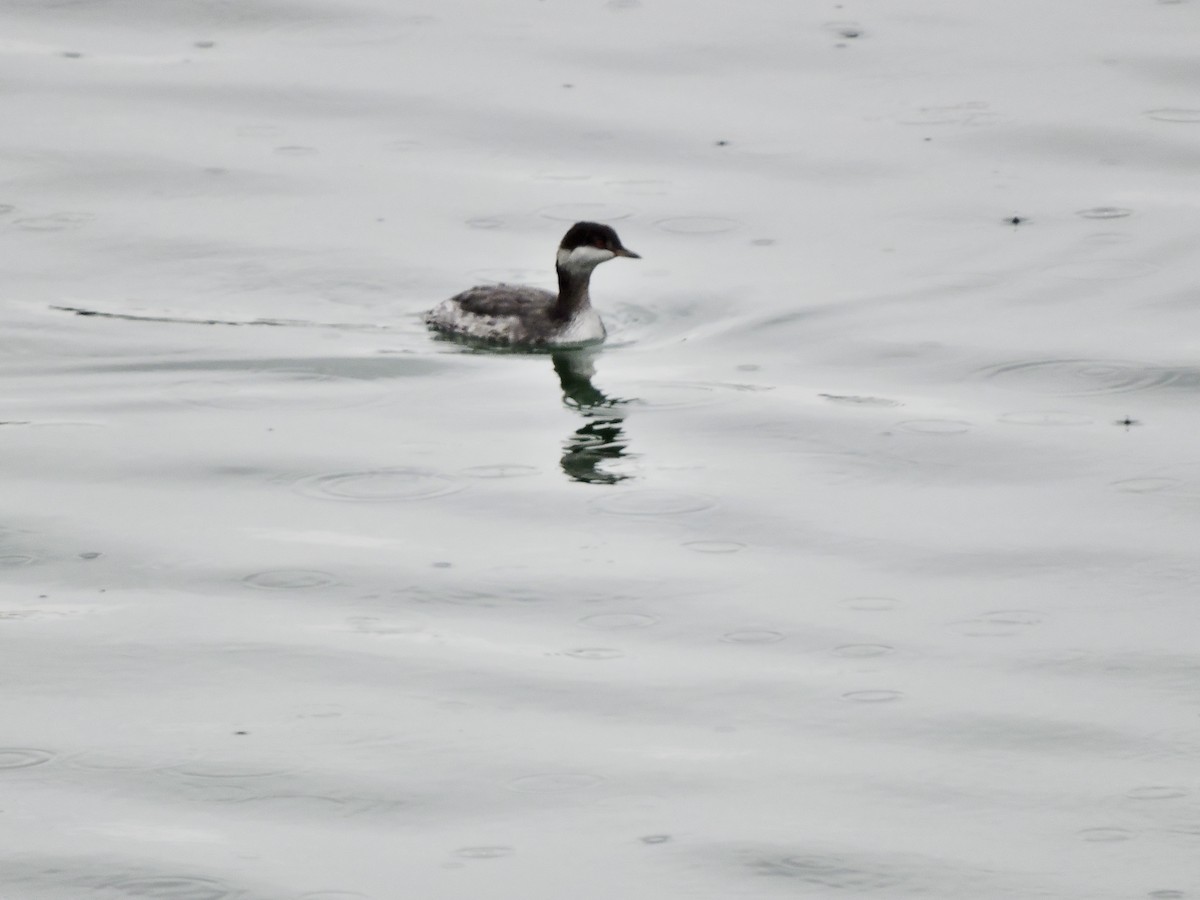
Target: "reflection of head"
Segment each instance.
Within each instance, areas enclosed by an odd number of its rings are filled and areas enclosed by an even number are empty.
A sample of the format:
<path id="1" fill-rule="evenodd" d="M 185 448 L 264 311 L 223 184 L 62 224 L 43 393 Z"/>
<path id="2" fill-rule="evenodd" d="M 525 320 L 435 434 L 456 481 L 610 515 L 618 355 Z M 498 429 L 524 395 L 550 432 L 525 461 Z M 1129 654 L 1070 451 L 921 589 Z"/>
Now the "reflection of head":
<path id="1" fill-rule="evenodd" d="M 576 430 L 566 443 L 560 464 L 565 474 L 573 481 L 596 484 L 612 484 L 629 479 L 630 475 L 606 471 L 601 467 L 604 463 L 627 456 L 621 417 L 589 420 L 583 427 Z"/>
<path id="2" fill-rule="evenodd" d="M 611 484 L 628 479 L 628 475 L 604 471 L 601 467 L 606 462 L 628 456 L 623 429 L 624 416 L 621 408 L 626 401 L 609 397 L 591 383 L 595 370 L 595 350 L 573 350 L 553 353 L 553 363 L 562 388 L 564 405 L 580 413 L 587 421 L 566 440 L 560 464 L 564 472 L 571 480 L 597 484 Z"/>

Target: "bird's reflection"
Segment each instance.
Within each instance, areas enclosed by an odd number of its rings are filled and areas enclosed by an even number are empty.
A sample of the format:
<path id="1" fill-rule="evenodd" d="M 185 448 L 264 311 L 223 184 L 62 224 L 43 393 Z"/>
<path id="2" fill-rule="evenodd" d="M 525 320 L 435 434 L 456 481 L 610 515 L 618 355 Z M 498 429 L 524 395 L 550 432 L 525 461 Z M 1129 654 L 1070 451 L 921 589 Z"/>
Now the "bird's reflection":
<path id="1" fill-rule="evenodd" d="M 629 456 L 623 428 L 625 400 L 609 397 L 592 384 L 592 378 L 595 373 L 595 350 L 582 349 L 556 352 L 552 355 L 554 368 L 560 380 L 564 405 L 580 414 L 585 422 L 566 440 L 560 466 L 570 480 L 595 484 L 614 484 L 627 479 L 630 475 L 607 470 L 606 466 Z"/>

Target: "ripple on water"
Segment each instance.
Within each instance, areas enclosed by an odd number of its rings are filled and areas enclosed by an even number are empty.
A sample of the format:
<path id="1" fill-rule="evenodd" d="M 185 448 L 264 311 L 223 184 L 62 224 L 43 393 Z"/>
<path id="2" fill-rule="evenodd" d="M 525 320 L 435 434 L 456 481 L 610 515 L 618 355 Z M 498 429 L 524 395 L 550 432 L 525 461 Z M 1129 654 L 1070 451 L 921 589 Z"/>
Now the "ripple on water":
<path id="1" fill-rule="evenodd" d="M 12 226 L 18 229 L 31 232 L 55 232 L 78 229 L 94 220 L 94 215 L 83 212 L 63 212 L 45 216 L 21 218 L 14 221 Z"/>
<path id="2" fill-rule="evenodd" d="M 593 506 L 602 512 L 618 515 L 646 517 L 668 516 L 692 514 L 713 508 L 717 504 L 713 498 L 704 495 L 664 490 L 647 489 L 626 491 L 605 496 L 594 502 Z"/>
<path id="3" fill-rule="evenodd" d="M 223 780 L 227 779 L 242 780 L 265 778 L 272 778 L 295 773 L 295 769 L 275 765 L 264 762 L 257 762 L 234 758 L 204 758 L 173 766 L 170 770 L 179 775 L 207 779 Z"/>
<path id="4" fill-rule="evenodd" d="M 1180 489 L 1185 483 L 1179 479 L 1168 477 L 1142 477 L 1119 480 L 1111 483 L 1112 487 L 1121 492 L 1142 494 L 1176 490 Z"/>
<path id="5" fill-rule="evenodd" d="M 453 852 L 453 856 L 464 859 L 496 859 L 513 855 L 515 851 L 511 846 L 495 845 L 491 846 L 476 846 L 459 848 Z"/>
<path id="6" fill-rule="evenodd" d="M 1129 841 L 1135 836 L 1134 832 L 1127 829 L 1112 827 L 1095 827 L 1080 830 L 1077 834 L 1083 841 L 1098 843 L 1110 843 Z"/>
<path id="7" fill-rule="evenodd" d="M 635 629 L 651 627 L 658 624 L 658 618 L 652 615 L 640 613 L 602 613 L 585 616 L 578 620 L 578 624 L 590 628 L 608 630 Z"/>
<path id="8" fill-rule="evenodd" d="M 367 900 L 367 895 L 357 892 L 330 890 L 332 891 L 320 890 L 322 891 L 311 892 L 300 895 L 299 900 Z"/>
<path id="9" fill-rule="evenodd" d="M 893 611 L 902 604 L 898 599 L 884 596 L 860 596 L 850 598 L 840 601 L 840 605 L 845 608 L 857 611 L 878 612 Z"/>
<path id="10" fill-rule="evenodd" d="M 1172 123 L 1189 124 L 1200 124 L 1200 109 L 1194 108 L 1176 108 L 1158 108 L 1145 111 L 1144 115 L 1153 120 Z"/>
<path id="11" fill-rule="evenodd" d="M 793 855 L 775 859 L 765 859 L 751 863 L 752 867 L 766 875 L 791 878 L 825 889 L 855 893 L 885 891 L 894 888 L 900 883 L 898 878 L 885 872 L 867 870 L 846 860 L 820 856 Z"/>
<path id="12" fill-rule="evenodd" d="M 864 407 L 897 407 L 903 405 L 898 401 L 888 398 L 860 395 L 850 395 L 822 393 L 817 395 L 827 401 L 835 404 Z"/>
<path id="13" fill-rule="evenodd" d="M 70 766 L 81 769 L 111 772 L 118 771 L 148 771 L 168 769 L 180 764 L 178 759 L 163 759 L 156 762 L 147 762 L 143 760 L 97 751 L 85 751 L 67 758 L 65 762 Z"/>
<path id="14" fill-rule="evenodd" d="M 52 751 L 36 748 L 22 748 L 0 747 L 0 771 L 4 770 L 28 768 L 39 766 L 50 762 L 58 756 Z"/>
<path id="15" fill-rule="evenodd" d="M 1126 792 L 1126 797 L 1136 800 L 1162 800 L 1183 798 L 1188 795 L 1188 791 L 1184 788 L 1172 785 L 1146 785 L 1133 788 Z"/>
<path id="16" fill-rule="evenodd" d="M 1131 361 L 1080 358 L 1037 360 L 996 365 L 979 370 L 976 375 L 1012 389 L 1044 394 L 1075 395 L 1095 395 L 1129 393 L 1167 388 L 1200 388 L 1200 370 L 1188 368 L 1169 368 Z"/>
<path id="17" fill-rule="evenodd" d="M 490 588 L 474 588 L 461 586 L 428 586 L 409 589 L 404 593 L 415 602 L 424 604 L 457 605 L 486 608 L 548 602 L 559 595 L 541 591 L 537 588 L 497 586 Z"/>
<path id="18" fill-rule="evenodd" d="M 317 588 L 335 584 L 337 580 L 328 573 L 317 570 L 295 569 L 276 569 L 253 573 L 241 579 L 248 586 L 265 590 L 301 590 Z"/>
<path id="19" fill-rule="evenodd" d="M 605 316 L 605 321 L 624 330 L 650 325 L 658 321 L 660 317 L 659 313 L 648 307 L 630 303 L 616 303 L 607 306 L 608 311 Z"/>
<path id="20" fill-rule="evenodd" d="M 273 153 L 277 155 L 291 157 L 303 157 L 318 155 L 318 151 L 315 147 L 301 145 L 285 145 L 274 148 Z"/>
<path id="21" fill-rule="evenodd" d="M 1006 637 L 1013 636 L 1026 632 L 1029 628 L 1041 624 L 1046 617 L 1036 610 L 998 610 L 985 613 L 979 617 L 951 622 L 951 628 L 960 634 L 970 637 Z"/>
<path id="22" fill-rule="evenodd" d="M 553 205 L 541 209 L 537 212 L 542 217 L 556 221 L 569 222 L 586 221 L 609 222 L 626 219 L 634 215 L 634 210 L 628 207 L 604 203 L 570 203 Z"/>
<path id="23" fill-rule="evenodd" d="M 706 235 L 730 232 L 743 228 L 743 223 L 733 219 L 721 217 L 691 216 L 682 216 L 662 219 L 655 222 L 655 226 L 662 230 L 673 233 L 689 235 Z"/>
<path id="24" fill-rule="evenodd" d="M 785 639 L 785 635 L 779 631 L 756 629 L 745 629 L 728 632 L 722 635 L 721 640 L 728 643 L 747 644 L 766 644 L 779 642 Z"/>
<path id="25" fill-rule="evenodd" d="M 989 102 L 983 101 L 968 101 L 959 104 L 947 105 L 923 106 L 897 120 L 900 124 L 929 126 L 934 125 L 958 125 L 977 126 L 991 124 L 998 118 L 997 114 L 991 111 Z"/>
<path id="26" fill-rule="evenodd" d="M 842 698 L 849 701 L 863 703 L 883 703 L 896 701 L 902 698 L 904 694 L 900 691 L 887 689 L 863 689 L 849 692 L 842 694 Z"/>
<path id="27" fill-rule="evenodd" d="M 895 651 L 892 646 L 885 644 L 846 644 L 835 647 L 833 652 L 838 656 L 857 659 L 878 657 L 891 654 Z"/>
<path id="28" fill-rule="evenodd" d="M 113 882 L 107 885 L 107 889 L 126 896 L 157 898 L 157 900 L 220 900 L 231 895 L 235 891 L 231 885 L 216 879 L 180 874 L 134 878 Z"/>
<path id="29" fill-rule="evenodd" d="M 1089 219 L 1097 219 L 1101 220 L 1121 218 L 1127 217 L 1133 215 L 1133 210 L 1126 208 L 1107 206 L 1100 206 L 1079 210 L 1076 214 L 1081 217 Z"/>
<path id="30" fill-rule="evenodd" d="M 622 658 L 626 655 L 621 651 L 614 648 L 594 647 L 587 647 L 583 648 L 577 648 L 565 651 L 564 655 L 570 657 L 578 659 L 602 661 Z"/>
<path id="31" fill-rule="evenodd" d="M 722 399 L 711 384 L 688 382 L 658 381 L 633 382 L 629 387 L 635 393 L 637 406 L 663 410 L 701 407 L 715 404 Z"/>
<path id="32" fill-rule="evenodd" d="M 18 568 L 33 564 L 38 561 L 37 557 L 26 554 L 9 553 L 0 555 L 0 568 Z"/>
<path id="33" fill-rule="evenodd" d="M 296 488 L 303 494 L 317 498 L 356 502 L 391 502 L 429 499 L 455 493 L 466 486 L 453 477 L 433 470 L 411 467 L 395 467 L 383 469 L 312 476 L 297 483 Z"/>
<path id="34" fill-rule="evenodd" d="M 706 540 L 684 542 L 683 546 L 692 551 L 705 554 L 725 554 L 736 553 L 746 548 L 746 544 L 735 541 Z"/>
<path id="35" fill-rule="evenodd" d="M 428 629 L 425 624 L 416 620 L 402 620 L 396 619 L 382 620 L 376 617 L 365 616 L 349 617 L 345 622 L 355 633 L 381 636 L 398 635 L 408 635 L 420 633 Z"/>
<path id="36" fill-rule="evenodd" d="M 520 777 L 508 783 L 509 788 L 515 791 L 526 793 L 552 793 L 569 792 L 591 788 L 603 783 L 604 778 L 595 774 L 576 772 L 567 772 L 563 773 L 538 773 Z"/>
<path id="37" fill-rule="evenodd" d="M 287 409 L 331 409 L 365 405 L 379 400 L 385 393 L 379 384 L 361 379 L 316 372 L 272 369 L 248 372 L 242 375 L 217 379 L 181 381 L 170 386 L 169 391 L 180 400 L 193 405 L 233 410 Z"/>

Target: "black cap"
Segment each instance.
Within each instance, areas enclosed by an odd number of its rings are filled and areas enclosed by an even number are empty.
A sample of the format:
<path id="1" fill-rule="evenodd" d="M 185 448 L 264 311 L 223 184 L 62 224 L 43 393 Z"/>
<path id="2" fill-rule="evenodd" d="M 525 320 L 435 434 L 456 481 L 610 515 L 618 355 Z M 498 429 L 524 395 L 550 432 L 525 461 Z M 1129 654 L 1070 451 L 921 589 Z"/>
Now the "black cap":
<path id="1" fill-rule="evenodd" d="M 604 224 L 592 222 L 578 222 L 571 227 L 564 236 L 560 244 L 560 249 L 571 250 L 583 246 L 591 246 L 612 251 L 615 255 L 639 259 L 640 255 L 625 248 L 615 230 Z"/>

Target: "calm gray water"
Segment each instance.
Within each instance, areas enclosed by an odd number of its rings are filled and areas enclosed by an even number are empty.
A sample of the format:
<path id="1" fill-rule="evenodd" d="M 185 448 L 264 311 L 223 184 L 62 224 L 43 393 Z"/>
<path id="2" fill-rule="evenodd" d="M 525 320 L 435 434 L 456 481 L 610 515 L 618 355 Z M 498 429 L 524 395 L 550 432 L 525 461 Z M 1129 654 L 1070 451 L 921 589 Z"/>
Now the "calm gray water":
<path id="1" fill-rule="evenodd" d="M 0 7 L 0 213 L 5 250 L 0 356 L 0 896 L 5 900 L 390 900 L 401 897 L 1187 898 L 1200 895 L 1200 666 L 1195 615 L 1200 517 L 1196 230 L 1200 198 L 1200 6 L 1193 2 L 800 3 L 632 0 L 577 4 L 90 0 L 82 3 L 10 2 Z M 602 349 L 557 355 L 480 352 L 429 336 L 419 314 L 456 290 L 490 279 L 551 285 L 554 246 L 575 219 L 608 221 L 644 259 L 602 266 L 592 292 L 612 336 Z"/>

